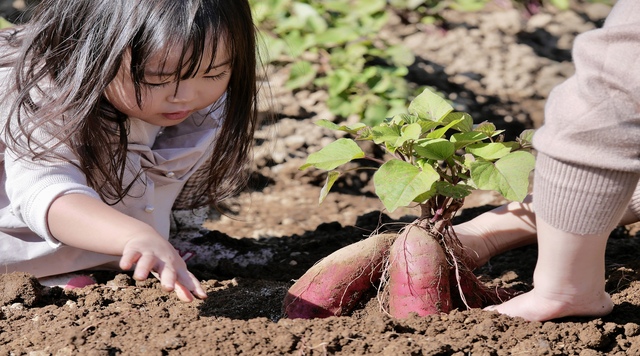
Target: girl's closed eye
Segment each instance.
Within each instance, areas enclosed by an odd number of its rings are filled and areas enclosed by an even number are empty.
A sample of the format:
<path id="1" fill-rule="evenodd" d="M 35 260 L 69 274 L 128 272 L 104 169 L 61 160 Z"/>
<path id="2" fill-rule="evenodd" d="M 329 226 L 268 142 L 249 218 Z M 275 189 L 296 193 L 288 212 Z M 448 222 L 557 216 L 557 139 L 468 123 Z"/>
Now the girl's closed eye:
<path id="1" fill-rule="evenodd" d="M 160 82 L 161 83 L 146 82 L 146 81 L 141 84 L 143 84 L 150 87 L 163 87 L 168 85 L 172 83 L 174 83 L 174 81 Z"/>
<path id="2" fill-rule="evenodd" d="M 163 87 L 173 83 L 175 83 L 175 78 L 170 76 L 152 74 L 154 75 L 145 75 L 146 79 L 145 77 L 141 82 L 143 85 L 151 87 Z"/>
<path id="3" fill-rule="evenodd" d="M 150 81 L 152 80 L 147 81 L 145 80 L 142 84 L 152 87 L 163 87 L 171 84 L 176 82 L 175 80 L 159 81 Z M 213 80 L 215 81 L 223 79 L 228 75 L 228 71 L 223 71 L 223 72 L 213 75 L 207 75 L 202 78 Z"/>
<path id="4" fill-rule="evenodd" d="M 213 75 L 208 75 L 203 78 L 205 78 L 213 80 L 220 80 L 224 78 L 224 77 L 228 75 L 228 71 L 223 71 L 223 72 Z"/>

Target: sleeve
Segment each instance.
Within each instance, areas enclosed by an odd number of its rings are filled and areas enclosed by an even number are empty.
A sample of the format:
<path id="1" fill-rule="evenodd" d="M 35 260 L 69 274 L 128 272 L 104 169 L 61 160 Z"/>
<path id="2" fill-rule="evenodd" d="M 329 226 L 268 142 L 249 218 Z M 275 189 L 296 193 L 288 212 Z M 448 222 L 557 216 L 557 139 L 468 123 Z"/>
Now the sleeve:
<path id="1" fill-rule="evenodd" d="M 4 163 L 6 175 L 6 184 L 5 188 L 9 199 L 12 213 L 25 224 L 28 228 L 41 237 L 54 247 L 61 244 L 49 232 L 47 220 L 48 210 L 55 199 L 63 195 L 71 193 L 82 193 L 100 199 L 98 194 L 92 189 L 87 186 L 85 175 L 77 167 L 70 163 L 62 160 L 34 161 L 32 157 L 25 157 L 19 158 L 15 152 L 7 148 L 4 155 Z M 73 157 L 68 148 L 61 148 L 61 154 L 66 157 Z"/>
<path id="2" fill-rule="evenodd" d="M 632 195 L 631 200 L 628 207 L 631 212 L 633 212 L 639 222 L 640 220 L 640 184 L 638 184 L 635 189 L 634 193 Z"/>
<path id="3" fill-rule="evenodd" d="M 580 234 L 601 233 L 613 229 L 626 209 L 640 176 L 640 2 L 633 0 L 620 0 L 613 9 L 603 28 L 587 32 L 577 37 L 574 45 L 573 58 L 576 70 L 574 75 L 552 91 L 545 107 L 545 123 L 534 136 L 534 146 L 538 152 L 534 184 L 534 203 L 537 215 L 553 226 L 562 230 Z"/>

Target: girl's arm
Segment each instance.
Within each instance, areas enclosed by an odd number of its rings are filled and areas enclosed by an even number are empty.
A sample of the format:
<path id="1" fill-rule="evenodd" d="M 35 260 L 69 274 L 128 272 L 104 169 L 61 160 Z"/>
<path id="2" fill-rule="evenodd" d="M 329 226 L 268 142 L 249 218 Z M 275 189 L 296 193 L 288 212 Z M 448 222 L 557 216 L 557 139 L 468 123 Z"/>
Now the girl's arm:
<path id="1" fill-rule="evenodd" d="M 171 244 L 147 224 L 117 211 L 103 202 L 85 194 L 66 194 L 55 199 L 48 210 L 47 221 L 51 234 L 62 243 L 82 249 L 112 255 L 121 255 L 120 268 L 129 269 L 135 264 L 134 279 L 145 280 L 151 272 L 155 272 L 158 276 L 164 291 L 175 291 L 181 300 L 192 301 L 194 295 L 199 298 L 206 298 L 206 294 L 197 279 L 188 271 L 185 263 Z"/>

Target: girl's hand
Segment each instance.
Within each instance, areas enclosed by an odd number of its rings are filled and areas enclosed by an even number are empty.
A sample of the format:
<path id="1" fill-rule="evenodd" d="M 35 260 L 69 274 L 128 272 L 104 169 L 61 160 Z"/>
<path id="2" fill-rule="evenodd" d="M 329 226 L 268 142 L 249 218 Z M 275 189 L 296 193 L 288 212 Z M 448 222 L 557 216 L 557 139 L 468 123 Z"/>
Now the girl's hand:
<path id="1" fill-rule="evenodd" d="M 134 278 L 138 280 L 145 280 L 151 271 L 157 274 L 163 289 L 167 291 L 175 291 L 180 299 L 187 302 L 193 301 L 194 296 L 202 299 L 208 297 L 199 282 L 187 269 L 186 264 L 172 245 L 160 235 L 152 226 L 120 212 L 96 198 L 83 194 L 66 194 L 54 200 L 48 212 L 48 226 L 52 235 L 61 242 L 69 246 L 95 252 L 117 256 L 121 256 L 120 267 L 126 271 L 135 265 Z M 87 238 L 88 231 L 92 231 L 91 238 Z"/>
<path id="2" fill-rule="evenodd" d="M 125 244 L 120 264 L 120 268 L 127 270 L 135 266 L 133 278 L 140 281 L 144 280 L 148 277 L 149 273 L 153 273 L 159 280 L 164 291 L 175 291 L 179 299 L 185 302 L 190 302 L 194 300 L 194 296 L 200 299 L 206 298 L 207 296 L 200 283 L 194 275 L 187 270 L 186 264 L 172 245 L 161 237 L 153 234 L 142 234 L 132 238 Z"/>

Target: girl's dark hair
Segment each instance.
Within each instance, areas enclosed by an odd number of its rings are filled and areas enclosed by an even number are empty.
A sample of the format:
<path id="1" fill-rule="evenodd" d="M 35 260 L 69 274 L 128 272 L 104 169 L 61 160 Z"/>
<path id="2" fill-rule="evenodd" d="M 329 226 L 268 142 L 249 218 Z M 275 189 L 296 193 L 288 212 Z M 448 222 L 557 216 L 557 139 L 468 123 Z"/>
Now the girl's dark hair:
<path id="1" fill-rule="evenodd" d="M 198 194 L 207 195 L 216 203 L 236 193 L 246 183 L 246 175 L 257 117 L 257 97 L 256 74 L 257 65 L 256 32 L 247 0 L 84 0 L 80 1 L 58 0 L 43 0 L 26 26 L 3 31 L 0 39 L 7 53 L 0 61 L 0 66 L 12 65 L 15 69 L 15 96 L 10 117 L 5 127 L 5 137 L 20 155 L 31 155 L 36 160 L 65 160 L 78 166 L 86 176 L 88 185 L 96 190 L 105 202 L 115 204 L 125 196 L 134 182 L 125 182 L 128 125 L 126 116 L 117 110 L 105 99 L 104 92 L 120 68 L 125 53 L 130 50 L 131 56 L 130 69 L 139 105 L 145 88 L 143 75 L 148 62 L 152 56 L 165 53 L 170 49 L 181 51 L 180 68 L 173 69 L 178 80 L 194 75 L 202 65 L 212 66 L 216 57 L 217 41 L 224 41 L 230 57 L 231 73 L 224 110 L 225 118 L 214 147 L 205 180 L 198 190 Z M 60 145 L 69 145 L 78 158 L 61 157 L 57 153 Z M 208 54 L 212 63 L 201 63 Z"/>

